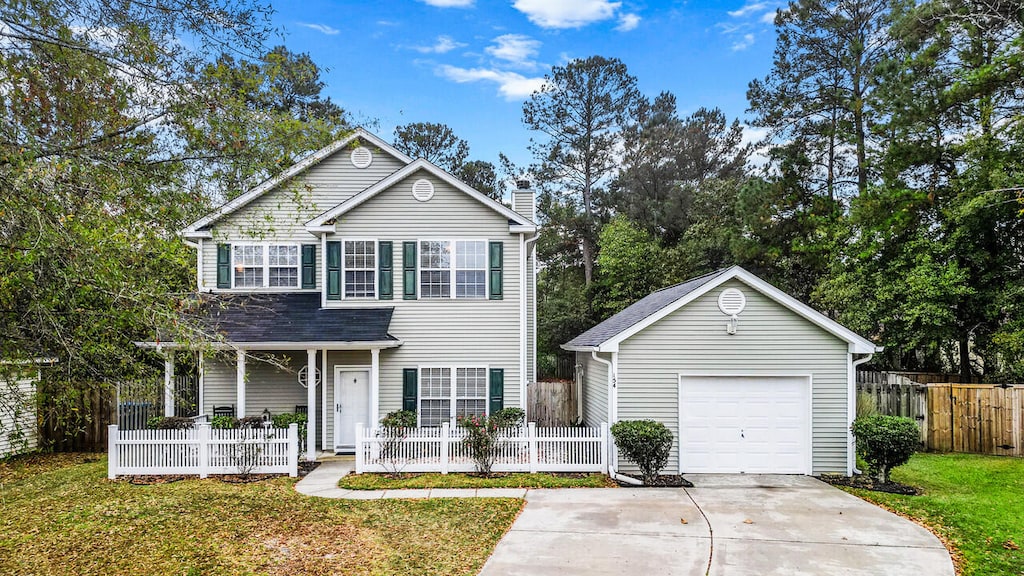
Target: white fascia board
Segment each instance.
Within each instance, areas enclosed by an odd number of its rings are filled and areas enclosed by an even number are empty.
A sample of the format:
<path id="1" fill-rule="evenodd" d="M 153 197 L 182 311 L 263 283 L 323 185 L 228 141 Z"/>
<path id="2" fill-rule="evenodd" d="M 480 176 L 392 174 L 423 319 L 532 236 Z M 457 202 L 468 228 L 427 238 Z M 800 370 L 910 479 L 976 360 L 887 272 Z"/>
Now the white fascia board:
<path id="1" fill-rule="evenodd" d="M 184 238 L 191 239 L 213 239 L 213 233 L 207 230 L 197 231 L 187 230 L 187 229 L 181 232 L 181 234 Z"/>
<path id="2" fill-rule="evenodd" d="M 509 228 L 510 233 L 529 233 L 534 232 L 538 229 L 536 225 L 511 224 Z"/>
<path id="3" fill-rule="evenodd" d="M 224 342 L 211 344 L 211 348 L 221 350 L 241 349 L 248 350 L 305 350 L 311 348 L 334 350 L 362 350 L 396 348 L 402 345 L 404 341 L 396 340 L 389 340 L 385 341 L 348 342 L 326 341 L 294 342 L 273 341 L 269 342 Z M 133 342 L 137 347 L 149 349 L 185 349 L 191 347 L 175 342 Z"/>
<path id="4" fill-rule="evenodd" d="M 523 231 L 529 232 L 537 229 L 534 223 L 500 203 L 477 191 L 452 175 L 424 159 L 419 159 L 381 180 L 352 197 L 312 219 L 306 223 L 307 230 L 325 226 L 327 222 L 341 216 L 418 171 L 423 170 L 442 180 L 500 214 L 522 226 L 534 228 Z"/>
<path id="5" fill-rule="evenodd" d="M 600 344 L 598 348 L 599 352 L 617 352 L 620 343 L 661 319 L 726 282 L 734 278 L 739 280 L 821 328 L 849 344 L 851 353 L 873 353 L 877 351 L 877 345 L 860 336 L 742 268 L 738 266 L 734 266 L 724 273 L 688 294 Z"/>
<path id="6" fill-rule="evenodd" d="M 192 237 L 196 234 L 204 233 L 199 230 L 234 212 L 293 177 L 317 164 L 358 138 L 366 141 L 378 147 L 407 164 L 413 162 L 411 158 L 396 149 L 378 137 L 361 128 L 357 128 L 350 135 L 331 144 L 308 156 L 279 175 L 266 181 L 231 201 L 224 204 L 213 212 L 188 226 L 180 232 L 183 236 Z M 213 236 L 209 232 L 205 232 L 208 238 Z"/>
<path id="7" fill-rule="evenodd" d="M 560 348 L 567 351 L 580 352 L 592 352 L 599 351 L 598 347 L 594 346 L 571 346 L 567 344 L 562 344 Z"/>

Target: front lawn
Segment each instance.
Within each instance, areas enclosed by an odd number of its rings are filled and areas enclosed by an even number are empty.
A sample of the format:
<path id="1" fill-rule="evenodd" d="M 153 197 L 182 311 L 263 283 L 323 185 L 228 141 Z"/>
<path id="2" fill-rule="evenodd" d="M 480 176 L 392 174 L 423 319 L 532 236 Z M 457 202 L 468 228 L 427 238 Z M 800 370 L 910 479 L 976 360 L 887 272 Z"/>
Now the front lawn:
<path id="1" fill-rule="evenodd" d="M 339 487 L 346 489 L 361 490 L 378 490 L 440 488 L 573 488 L 581 487 L 594 488 L 618 486 L 608 476 L 601 474 L 536 474 L 522 473 L 496 474 L 489 478 L 476 475 L 454 473 L 448 474 L 430 473 L 389 475 L 368 473 L 347 475 L 340 480 Z"/>
<path id="2" fill-rule="evenodd" d="M 924 494 L 916 496 L 904 496 L 854 489 L 847 490 L 859 496 L 920 520 L 932 527 L 954 545 L 962 555 L 962 574 L 966 576 L 1024 576 L 1024 512 L 1024 459 L 963 454 L 937 454 L 921 453 L 915 455 L 908 464 L 893 471 L 893 480 L 923 489 Z"/>
<path id="3" fill-rule="evenodd" d="M 283 478 L 243 485 L 224 483 L 218 480 L 185 480 L 168 484 L 143 486 L 105 480 L 106 458 L 101 455 L 49 455 L 0 463 L 0 574 L 107 574 L 155 575 L 230 574 L 476 574 L 521 508 L 521 499 L 461 499 L 341 501 L 302 496 L 293 490 L 294 480 Z"/>

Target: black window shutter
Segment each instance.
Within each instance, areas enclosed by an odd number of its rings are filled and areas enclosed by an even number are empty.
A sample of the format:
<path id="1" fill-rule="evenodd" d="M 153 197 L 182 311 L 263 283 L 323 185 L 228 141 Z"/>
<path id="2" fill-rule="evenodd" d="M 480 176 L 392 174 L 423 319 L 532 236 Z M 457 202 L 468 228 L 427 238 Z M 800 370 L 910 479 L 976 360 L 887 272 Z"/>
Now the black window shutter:
<path id="1" fill-rule="evenodd" d="M 316 245 L 310 244 L 306 244 L 301 247 L 302 252 L 301 269 L 301 288 L 308 289 L 316 288 Z"/>
<path id="2" fill-rule="evenodd" d="M 378 297 L 383 300 L 391 300 L 393 297 L 393 243 L 390 241 L 380 241 L 378 244 L 378 280 L 379 284 Z"/>
<path id="3" fill-rule="evenodd" d="M 415 241 L 407 241 L 403 243 L 403 298 L 415 300 L 417 296 L 416 265 L 417 246 Z"/>
<path id="4" fill-rule="evenodd" d="M 493 300 L 499 300 L 503 299 L 503 243 L 499 241 L 489 243 L 489 254 L 490 268 L 489 272 L 490 276 L 489 281 L 489 298 Z"/>
<path id="5" fill-rule="evenodd" d="M 231 288 L 231 244 L 217 244 L 217 288 Z"/>
<path id="6" fill-rule="evenodd" d="M 417 412 L 418 381 L 418 370 L 415 368 L 407 368 L 403 370 L 403 410 Z"/>
<path id="7" fill-rule="evenodd" d="M 489 383 L 490 392 L 489 397 L 489 413 L 492 415 L 503 409 L 503 394 L 504 370 L 500 368 L 490 368 Z"/>
<path id="8" fill-rule="evenodd" d="M 327 275 L 327 299 L 332 300 L 340 300 L 341 296 L 341 241 L 329 241 L 326 243 Z"/>

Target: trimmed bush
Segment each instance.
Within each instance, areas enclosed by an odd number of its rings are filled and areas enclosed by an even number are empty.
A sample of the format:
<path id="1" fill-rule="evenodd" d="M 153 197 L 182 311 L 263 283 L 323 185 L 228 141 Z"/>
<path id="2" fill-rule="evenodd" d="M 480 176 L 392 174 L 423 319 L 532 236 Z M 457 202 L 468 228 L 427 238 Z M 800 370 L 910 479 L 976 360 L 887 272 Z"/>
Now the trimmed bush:
<path id="1" fill-rule="evenodd" d="M 211 428 L 218 429 L 233 429 L 237 427 L 237 422 L 235 418 L 231 416 L 225 416 L 214 416 L 211 420 Z"/>
<path id="2" fill-rule="evenodd" d="M 414 428 L 417 424 L 417 415 L 414 411 L 406 410 L 399 410 L 388 413 L 380 422 L 381 427 L 386 428 Z"/>
<path id="3" fill-rule="evenodd" d="M 892 469 L 906 463 L 917 449 L 920 442 L 920 431 L 915 421 L 909 418 L 876 414 L 856 419 L 851 428 L 856 438 L 857 451 L 861 458 L 868 464 L 870 473 L 877 476 L 882 483 L 887 483 Z"/>
<path id="4" fill-rule="evenodd" d="M 492 415 L 492 419 L 496 419 L 499 428 L 517 428 L 523 425 L 525 418 L 525 410 L 515 407 L 508 407 L 501 410 Z"/>
<path id="5" fill-rule="evenodd" d="M 293 423 L 297 424 L 300 445 L 304 444 L 306 436 L 308 421 L 308 415 L 303 413 L 283 413 L 273 416 L 272 421 L 273 428 L 286 429 Z"/>
<path id="6" fill-rule="evenodd" d="M 183 417 L 162 417 L 158 416 L 150 418 L 147 422 L 147 428 L 153 429 L 172 430 L 190 429 L 194 427 L 194 422 L 191 418 Z"/>
<path id="7" fill-rule="evenodd" d="M 655 482 L 661 470 L 666 466 L 671 453 L 674 437 L 665 425 L 653 420 L 633 420 L 616 422 L 610 429 L 620 453 L 639 467 L 642 475 L 643 483 L 648 485 Z"/>

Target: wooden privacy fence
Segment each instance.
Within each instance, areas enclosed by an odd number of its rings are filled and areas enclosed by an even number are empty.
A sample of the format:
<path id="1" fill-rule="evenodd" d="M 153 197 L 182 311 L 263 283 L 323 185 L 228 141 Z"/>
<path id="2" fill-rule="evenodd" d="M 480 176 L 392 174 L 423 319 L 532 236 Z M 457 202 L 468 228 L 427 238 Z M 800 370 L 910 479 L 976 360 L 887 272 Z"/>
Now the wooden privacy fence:
<path id="1" fill-rule="evenodd" d="M 357 423 L 355 452 L 357 473 L 372 472 L 396 473 L 407 472 L 471 472 L 477 470 L 465 441 L 468 432 L 445 423 L 439 428 L 382 429 L 365 427 Z M 492 470 L 498 472 L 603 472 L 606 468 L 608 448 L 608 427 L 606 423 L 594 428 L 556 427 L 538 427 L 532 422 L 524 427 L 508 429 L 498 441 L 496 458 Z"/>
<path id="2" fill-rule="evenodd" d="M 920 384 L 898 374 L 874 373 L 858 373 L 857 392 L 871 395 L 877 409 L 882 414 L 911 417 L 917 421 L 921 429 L 923 446 L 928 450 L 947 452 L 965 452 L 996 455 L 1024 456 L 1024 387 L 975 384 L 943 383 Z"/>
<path id="3" fill-rule="evenodd" d="M 288 474 L 293 477 L 297 476 L 299 447 L 297 424 L 292 424 L 286 429 L 213 429 L 207 424 L 198 424 L 195 428 L 182 430 L 119 430 L 115 424 L 108 427 L 108 477 L 112 479 L 122 475 L 152 475 L 175 474 L 198 475 L 203 479 L 210 474 Z"/>
<path id="4" fill-rule="evenodd" d="M 527 408 L 530 420 L 544 427 L 562 427 L 571 425 L 577 419 L 577 410 L 576 387 L 572 381 L 548 381 L 529 384 L 527 398 L 528 403 Z"/>

